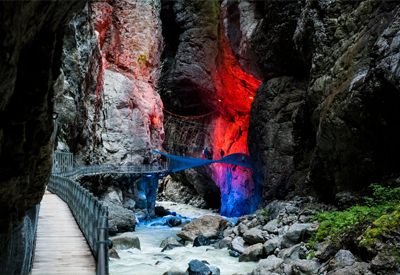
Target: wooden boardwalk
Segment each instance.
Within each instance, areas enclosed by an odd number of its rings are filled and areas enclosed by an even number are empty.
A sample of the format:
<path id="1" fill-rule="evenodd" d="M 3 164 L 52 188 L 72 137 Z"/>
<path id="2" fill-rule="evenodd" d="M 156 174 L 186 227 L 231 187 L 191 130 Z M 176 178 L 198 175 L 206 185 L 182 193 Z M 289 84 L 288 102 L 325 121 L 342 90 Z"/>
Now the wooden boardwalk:
<path id="1" fill-rule="evenodd" d="M 67 204 L 61 199 L 57 195 L 53 194 L 46 190 L 46 191 L 40 206 L 35 253 L 32 270 L 32 275 L 61 274 L 71 274 L 78 275 L 95 274 L 95 260 L 88 245 Z"/>

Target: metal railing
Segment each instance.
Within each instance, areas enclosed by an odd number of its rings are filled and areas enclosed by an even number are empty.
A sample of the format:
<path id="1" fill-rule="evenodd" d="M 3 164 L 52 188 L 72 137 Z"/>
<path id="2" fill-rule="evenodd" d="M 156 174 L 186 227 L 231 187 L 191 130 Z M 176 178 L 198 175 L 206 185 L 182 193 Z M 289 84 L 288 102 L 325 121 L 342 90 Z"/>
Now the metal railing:
<path id="1" fill-rule="evenodd" d="M 57 175 L 71 178 L 76 179 L 80 178 L 84 176 L 96 175 L 109 173 L 116 174 L 145 174 L 164 173 L 170 171 L 170 163 L 163 163 L 161 164 L 155 164 L 139 165 L 129 166 L 107 165 L 96 165 L 76 167 L 70 167 L 69 169 L 65 169 L 61 171 L 53 170 L 53 175 Z"/>
<path id="2" fill-rule="evenodd" d="M 72 179 L 64 176 L 59 176 L 53 174 L 50 179 L 47 189 L 56 194 L 68 204 L 90 247 L 96 259 L 97 264 L 96 269 L 96 274 L 103 275 L 108 275 L 108 208 L 104 205 L 86 189 L 81 186 Z"/>

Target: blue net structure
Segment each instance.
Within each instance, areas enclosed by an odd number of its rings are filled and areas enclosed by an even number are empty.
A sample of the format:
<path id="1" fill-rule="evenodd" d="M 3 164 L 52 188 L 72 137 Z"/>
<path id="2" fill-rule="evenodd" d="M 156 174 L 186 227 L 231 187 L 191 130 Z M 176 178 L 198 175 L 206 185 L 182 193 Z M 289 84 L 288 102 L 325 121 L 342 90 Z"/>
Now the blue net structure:
<path id="1" fill-rule="evenodd" d="M 171 172 L 175 172 L 186 169 L 204 165 L 208 165 L 214 163 L 218 163 L 235 165 L 250 168 L 252 168 L 250 156 L 242 153 L 237 153 L 228 155 L 222 159 L 217 160 L 213 160 L 196 158 L 173 155 L 163 153 L 155 150 L 151 150 L 155 153 L 163 155 L 167 157 L 171 160 Z"/>

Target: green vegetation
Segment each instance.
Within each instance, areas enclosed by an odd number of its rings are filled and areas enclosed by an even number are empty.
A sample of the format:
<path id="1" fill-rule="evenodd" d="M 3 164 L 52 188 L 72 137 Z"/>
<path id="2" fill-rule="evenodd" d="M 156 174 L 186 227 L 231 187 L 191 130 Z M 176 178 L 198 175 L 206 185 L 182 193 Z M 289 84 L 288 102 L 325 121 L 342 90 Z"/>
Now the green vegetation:
<path id="1" fill-rule="evenodd" d="M 310 251 L 307 256 L 307 260 L 311 260 L 315 257 L 315 253 L 318 251 Z"/>
<path id="2" fill-rule="evenodd" d="M 262 212 L 261 215 L 265 217 L 268 217 L 269 215 L 269 210 L 266 210 Z"/>
<path id="3" fill-rule="evenodd" d="M 318 242 L 324 242 L 331 240 L 337 243 L 342 233 L 352 230 L 362 223 L 372 223 L 372 226 L 368 228 L 362 236 L 362 240 L 360 246 L 372 244 L 383 232 L 387 232 L 391 229 L 400 225 L 400 187 L 394 188 L 388 187 L 384 187 L 378 184 L 370 184 L 373 191 L 373 197 L 364 197 L 366 204 L 362 206 L 358 205 L 351 207 L 344 211 L 340 211 L 317 213 L 313 220 L 317 220 L 320 224 L 317 232 L 312 237 L 309 242 L 312 247 Z"/>

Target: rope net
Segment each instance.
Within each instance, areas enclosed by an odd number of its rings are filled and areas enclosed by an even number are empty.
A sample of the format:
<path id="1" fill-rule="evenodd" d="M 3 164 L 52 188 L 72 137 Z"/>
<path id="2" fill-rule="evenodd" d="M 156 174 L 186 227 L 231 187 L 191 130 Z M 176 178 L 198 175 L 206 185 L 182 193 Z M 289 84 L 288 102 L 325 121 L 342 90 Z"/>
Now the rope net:
<path id="1" fill-rule="evenodd" d="M 223 126 L 213 123 L 214 119 L 214 111 L 200 116 L 183 116 L 175 114 L 164 109 L 164 128 L 166 133 L 166 137 L 163 146 L 166 151 L 175 155 L 188 156 L 198 156 L 198 154 L 204 150 L 207 138 L 210 139 L 209 134 L 216 130 L 223 129 L 240 129 L 240 127 L 248 127 L 248 125 L 242 125 L 232 124 L 228 126 Z"/>

